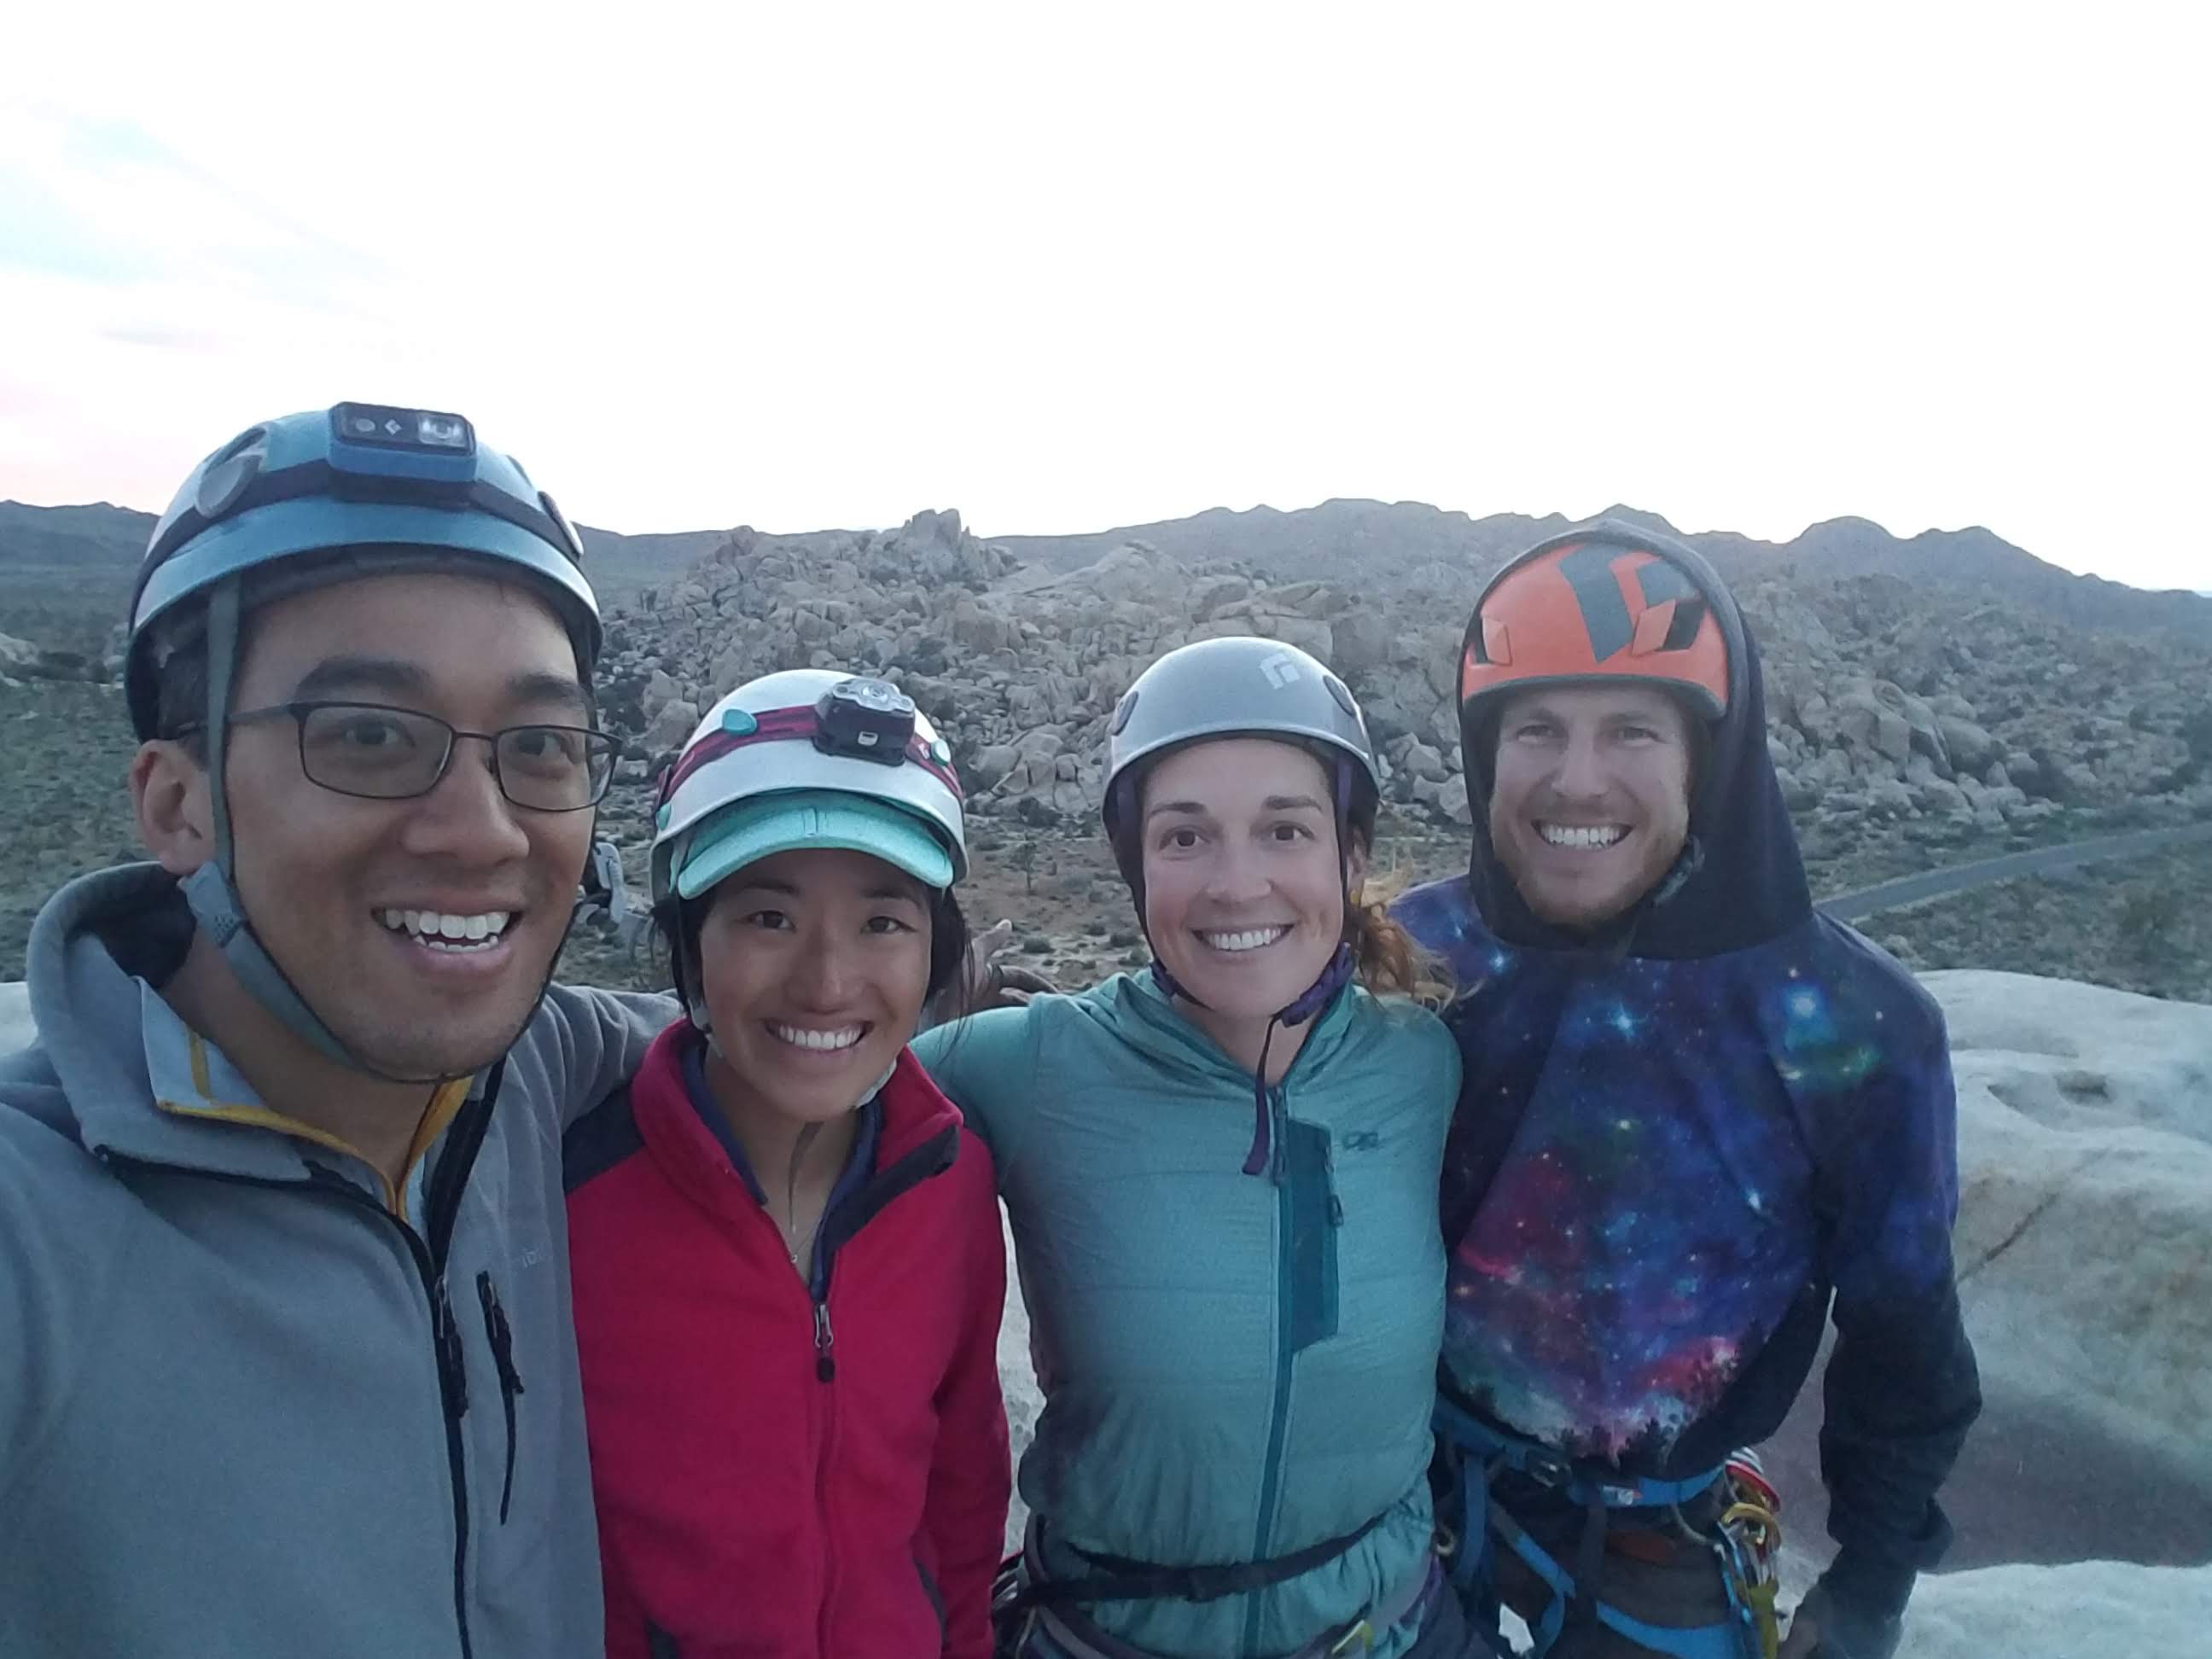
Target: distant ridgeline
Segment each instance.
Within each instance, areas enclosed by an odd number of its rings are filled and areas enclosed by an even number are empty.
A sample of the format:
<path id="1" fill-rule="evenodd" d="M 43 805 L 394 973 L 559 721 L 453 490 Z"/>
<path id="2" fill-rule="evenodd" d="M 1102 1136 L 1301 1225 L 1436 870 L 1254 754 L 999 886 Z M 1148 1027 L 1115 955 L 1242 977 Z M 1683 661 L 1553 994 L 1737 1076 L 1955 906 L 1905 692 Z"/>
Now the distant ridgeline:
<path id="1" fill-rule="evenodd" d="M 1183 519 L 1066 536 L 1002 536 L 993 539 L 1023 562 L 1056 571 L 1073 570 L 1126 544 L 1139 542 L 1179 564 L 1242 563 L 1275 580 L 1395 583 L 1413 568 L 1434 563 L 1482 573 L 1537 539 L 1568 526 L 1568 519 L 1504 514 L 1478 519 L 1416 502 L 1334 500 L 1303 510 L 1215 508 Z M 1784 572 L 1836 579 L 1881 574 L 1958 586 L 2077 628 L 2167 633 L 2212 647 L 2212 591 L 2154 592 L 2063 571 L 1981 528 L 1929 532 L 1902 540 L 1868 520 L 1845 517 L 1814 526 L 1790 542 L 1775 544 L 1724 532 L 1686 535 L 1732 580 Z M 128 572 L 143 550 L 155 515 L 106 503 L 49 507 L 0 501 L 0 567 L 33 565 Z M 605 597 L 618 600 L 677 575 L 725 543 L 731 532 L 718 530 L 631 535 L 581 526 L 591 570 Z M 1608 514 L 1674 532 L 1663 517 L 1617 506 Z"/>
<path id="2" fill-rule="evenodd" d="M 0 571 L 47 570 L 109 574 L 122 581 L 133 572 L 150 536 L 156 515 L 106 503 L 51 507 L 7 501 L 0 501 Z M 727 532 L 706 531 L 632 536 L 580 526 L 591 571 L 604 599 L 621 599 L 685 568 L 720 544 Z M 5 599 L 0 599 L 0 631 L 6 631 Z"/>

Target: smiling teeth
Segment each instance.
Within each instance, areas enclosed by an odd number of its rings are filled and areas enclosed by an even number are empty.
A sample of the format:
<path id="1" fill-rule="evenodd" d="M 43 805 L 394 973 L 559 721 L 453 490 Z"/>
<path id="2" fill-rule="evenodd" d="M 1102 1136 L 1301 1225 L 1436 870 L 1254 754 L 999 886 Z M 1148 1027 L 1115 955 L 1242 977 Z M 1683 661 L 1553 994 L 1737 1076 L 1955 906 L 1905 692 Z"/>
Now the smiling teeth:
<path id="1" fill-rule="evenodd" d="M 1628 829 L 1622 825 L 1589 826 L 1545 823 L 1538 825 L 1540 836 L 1550 845 L 1570 848 L 1596 849 L 1610 847 L 1625 837 Z"/>
<path id="2" fill-rule="evenodd" d="M 1271 945 L 1285 936 L 1291 931 L 1287 925 L 1233 932 L 1200 932 L 1198 936 L 1209 948 L 1227 952 L 1249 951 Z"/>
<path id="3" fill-rule="evenodd" d="M 390 930 L 406 934 L 432 948 L 447 950 L 483 949 L 499 941 L 514 913 L 493 912 L 465 915 L 385 908 L 378 913 L 380 922 Z"/>
<path id="4" fill-rule="evenodd" d="M 866 1028 L 856 1026 L 832 1030 L 822 1030 L 769 1023 L 768 1027 L 772 1035 L 783 1042 L 812 1051 L 836 1051 L 849 1048 L 860 1041 Z"/>

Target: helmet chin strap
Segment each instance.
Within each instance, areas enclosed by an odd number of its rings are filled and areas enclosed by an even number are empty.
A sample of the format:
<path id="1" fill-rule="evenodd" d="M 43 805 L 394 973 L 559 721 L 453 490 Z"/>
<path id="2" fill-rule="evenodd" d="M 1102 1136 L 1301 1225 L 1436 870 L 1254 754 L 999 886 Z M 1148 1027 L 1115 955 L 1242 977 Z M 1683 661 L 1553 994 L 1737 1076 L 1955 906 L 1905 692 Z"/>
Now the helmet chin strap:
<path id="1" fill-rule="evenodd" d="M 1267 1060 L 1276 1030 L 1305 1024 L 1319 1013 L 1352 976 L 1355 966 L 1350 945 L 1340 943 L 1320 976 L 1291 1004 L 1270 1016 L 1254 1076 L 1255 1114 L 1255 1138 L 1242 1170 L 1245 1175 L 1256 1176 L 1268 1171 L 1273 1159 L 1272 1115 L 1267 1095 Z M 1208 1006 L 1179 983 L 1157 956 L 1150 964 L 1151 976 L 1162 991 L 1172 999 L 1178 997 L 1202 1009 Z"/>
<path id="2" fill-rule="evenodd" d="M 237 656 L 241 610 L 239 578 L 217 583 L 209 594 L 207 616 L 208 702 L 205 732 L 215 855 L 179 884 L 199 928 L 219 951 L 229 969 L 248 993 L 293 1033 L 321 1054 L 346 1068 L 392 1084 L 434 1085 L 447 1080 L 442 1075 L 403 1076 L 380 1068 L 353 1052 L 319 1018 L 258 939 L 235 884 L 235 847 L 227 799 L 228 708 Z M 531 1009 L 533 1013 L 550 981 L 561 951 L 558 946 Z"/>
<path id="3" fill-rule="evenodd" d="M 1353 976 L 1357 966 L 1350 943 L 1340 942 L 1316 981 L 1291 1003 L 1270 1017 L 1255 1073 L 1255 1131 L 1251 1148 L 1243 1166 L 1243 1174 L 1255 1176 L 1269 1170 L 1273 1158 L 1272 1116 L 1267 1091 L 1267 1061 L 1274 1033 L 1279 1028 L 1302 1025 L 1316 1017 Z M 1339 757 L 1334 763 L 1334 802 L 1340 874 L 1347 916 L 1353 902 L 1351 891 L 1349 860 L 1352 776 L 1349 763 Z M 1155 952 L 1149 968 L 1153 982 L 1171 1000 L 1180 998 L 1201 1009 L 1208 1006 L 1178 982 Z M 1139 858 L 1134 890 L 1139 922 L 1150 944 Z"/>
<path id="4" fill-rule="evenodd" d="M 247 918 L 234 879 L 235 849 L 228 809 L 227 787 L 228 711 L 237 657 L 240 614 L 240 581 L 234 578 L 217 583 L 208 598 L 206 635 L 208 696 L 204 735 L 215 854 L 179 884 L 197 922 L 245 988 L 283 1024 L 323 1055 L 349 1069 L 369 1071 L 312 1010 L 259 942 Z"/>

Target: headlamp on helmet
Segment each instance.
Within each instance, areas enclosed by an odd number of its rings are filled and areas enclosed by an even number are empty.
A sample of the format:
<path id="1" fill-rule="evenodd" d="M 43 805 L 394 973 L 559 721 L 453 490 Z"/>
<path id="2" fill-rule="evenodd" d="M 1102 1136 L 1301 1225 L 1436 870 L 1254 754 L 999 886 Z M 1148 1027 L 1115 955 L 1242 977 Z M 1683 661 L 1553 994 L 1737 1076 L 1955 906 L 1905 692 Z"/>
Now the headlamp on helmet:
<path id="1" fill-rule="evenodd" d="M 349 454 L 361 460 L 358 452 L 448 457 L 472 457 L 477 445 L 470 422 L 456 414 L 346 401 L 331 409 L 333 465 L 341 465 L 338 457 Z"/>
<path id="2" fill-rule="evenodd" d="M 813 743 L 821 752 L 873 761 L 890 767 L 902 764 L 915 730 L 916 704 L 894 685 L 879 679 L 854 678 L 843 680 L 826 691 L 817 702 Z"/>

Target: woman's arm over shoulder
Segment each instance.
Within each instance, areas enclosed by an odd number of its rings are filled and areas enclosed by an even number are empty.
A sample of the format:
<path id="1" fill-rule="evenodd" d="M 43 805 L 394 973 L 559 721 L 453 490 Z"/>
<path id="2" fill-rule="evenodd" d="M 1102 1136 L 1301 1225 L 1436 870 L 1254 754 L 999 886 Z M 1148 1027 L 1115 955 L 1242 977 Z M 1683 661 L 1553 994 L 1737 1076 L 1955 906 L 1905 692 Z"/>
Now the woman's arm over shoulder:
<path id="1" fill-rule="evenodd" d="M 915 1036 L 910 1048 L 938 1087 L 960 1109 L 964 1119 L 989 1147 L 1003 1174 L 1023 1111 L 1037 1085 L 1038 1026 L 1046 1015 L 1042 1001 L 1024 1006 L 995 1009 L 939 1025 Z"/>

